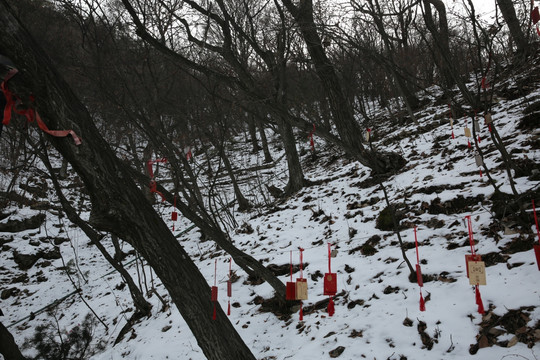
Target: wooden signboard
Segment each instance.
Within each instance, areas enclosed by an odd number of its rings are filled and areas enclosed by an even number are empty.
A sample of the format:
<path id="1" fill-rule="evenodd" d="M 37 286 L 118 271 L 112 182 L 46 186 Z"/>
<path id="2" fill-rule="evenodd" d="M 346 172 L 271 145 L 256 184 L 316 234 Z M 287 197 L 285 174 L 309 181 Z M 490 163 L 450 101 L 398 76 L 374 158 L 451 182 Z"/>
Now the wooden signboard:
<path id="1" fill-rule="evenodd" d="M 465 255 L 466 267 L 467 276 L 469 279 L 469 262 L 474 261 L 481 261 L 481 255 Z"/>
<path id="2" fill-rule="evenodd" d="M 307 300 L 308 298 L 308 294 L 307 279 L 303 278 L 300 278 L 296 280 L 296 300 Z"/>
<path id="3" fill-rule="evenodd" d="M 482 261 L 470 261 L 468 265 L 469 269 L 469 281 L 471 285 L 486 285 L 486 278 L 485 263 Z"/>

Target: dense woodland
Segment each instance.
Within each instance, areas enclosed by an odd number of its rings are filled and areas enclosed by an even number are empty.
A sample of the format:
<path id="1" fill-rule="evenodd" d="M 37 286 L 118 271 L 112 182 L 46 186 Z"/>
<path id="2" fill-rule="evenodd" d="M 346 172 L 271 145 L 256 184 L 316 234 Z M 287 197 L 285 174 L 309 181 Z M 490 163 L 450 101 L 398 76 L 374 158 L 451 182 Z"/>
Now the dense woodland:
<path id="1" fill-rule="evenodd" d="M 411 283 L 417 281 L 416 269 L 405 254 L 396 206 L 387 194 L 385 181 L 408 166 L 409 158 L 380 144 L 375 147 L 367 129 L 383 126 L 403 127 L 418 123 L 418 113 L 426 106 L 425 95 L 438 88 L 436 103 L 448 107 L 448 120 L 463 118 L 475 125 L 478 117 L 489 119 L 497 96 L 516 99 L 533 91 L 524 80 L 511 88 L 498 86 L 511 75 L 537 66 L 534 60 L 538 55 L 537 10 L 530 1 L 497 0 L 494 13 L 484 14 L 471 1 L 411 0 L 380 1 L 244 0 L 0 0 L 0 54 L 8 57 L 19 72 L 5 83 L 20 100 L 19 108 L 36 110 L 50 129 L 71 129 L 83 140 L 79 146 L 72 136 L 54 137 L 35 130 L 18 114 L 1 131 L 2 172 L 11 179 L 0 199 L 5 206 L 13 199 L 8 196 L 27 165 L 39 160 L 46 167 L 65 216 L 82 231 L 126 281 L 136 309 L 125 329 L 149 315 L 152 309 L 144 294 L 122 265 L 121 253 L 109 254 L 101 242 L 129 243 L 156 273 L 208 359 L 256 359 L 220 308 L 216 320 L 204 315 L 212 305 L 208 283 L 155 208 L 162 199 L 200 230 L 201 236 L 228 254 L 243 272 L 269 284 L 274 291 L 273 308 L 280 313 L 290 311 L 299 303 L 285 300 L 285 285 L 272 270 L 240 249 L 230 240 L 230 232 L 239 226 L 234 214 L 268 206 L 320 183 L 307 178 L 298 144 L 321 139 L 344 158 L 360 163 L 370 174 L 370 181 L 382 189 L 392 232 L 396 234 Z M 247 196 L 238 183 L 233 146 L 240 136 L 250 141 L 242 148 L 261 156 L 263 168 L 277 161 L 269 147 L 268 130 L 276 134 L 285 155 L 287 183 L 282 186 L 261 186 L 258 198 Z M 493 142 L 512 190 L 504 194 L 484 163 L 476 126 L 472 126 L 470 143 L 488 184 L 504 203 L 504 214 L 527 233 L 531 230 L 528 198 L 514 186 L 513 176 L 517 167 L 494 125 L 485 141 Z M 89 217 L 82 217 L 78 202 L 68 198 L 60 181 L 76 174 L 92 206 Z M 0 349 L 6 359 L 24 359 L 3 325 Z M 230 184 L 235 199 L 220 191 L 222 181 Z M 153 181 L 160 171 L 167 173 L 167 183 Z M 195 168 L 192 157 L 205 158 L 205 163 Z M 312 145 L 311 161 L 316 162 L 318 156 Z M 537 128 L 538 118 L 532 118 L 530 127 Z M 11 70 L 4 64 L 3 76 Z M 62 161 L 58 170 L 54 161 Z"/>

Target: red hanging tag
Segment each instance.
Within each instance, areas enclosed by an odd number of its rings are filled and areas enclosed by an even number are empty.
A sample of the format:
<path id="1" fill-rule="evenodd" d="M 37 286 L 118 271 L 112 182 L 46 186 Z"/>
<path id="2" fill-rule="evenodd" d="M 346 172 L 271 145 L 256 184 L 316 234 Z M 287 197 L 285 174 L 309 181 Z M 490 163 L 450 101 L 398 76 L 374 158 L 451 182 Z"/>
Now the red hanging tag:
<path id="1" fill-rule="evenodd" d="M 323 294 L 325 295 L 334 296 L 337 292 L 337 274 L 331 272 L 331 245 L 332 244 L 328 243 L 328 271 L 329 272 L 324 275 L 324 290 Z"/>
<path id="2" fill-rule="evenodd" d="M 483 175 L 482 171 L 480 168 L 479 173 L 479 174 L 482 179 Z"/>
<path id="3" fill-rule="evenodd" d="M 534 8 L 531 13 L 531 16 L 533 24 L 537 24 L 540 20 L 540 12 L 538 7 L 534 7 Z"/>
<path id="4" fill-rule="evenodd" d="M 290 251 L 290 279 L 291 280 L 286 283 L 286 300 L 296 300 L 296 285 L 294 281 L 293 283 L 293 274 L 292 255 L 292 251 Z"/>
<path id="5" fill-rule="evenodd" d="M 150 178 L 152 178 L 154 177 L 153 168 L 153 162 L 152 160 L 148 160 L 147 163 L 147 170 Z"/>
<path id="6" fill-rule="evenodd" d="M 186 160 L 192 160 L 193 156 L 192 155 L 191 147 L 189 146 L 188 146 L 184 148 L 184 150 L 186 154 Z"/>
<path id="7" fill-rule="evenodd" d="M 230 258 L 229 265 L 229 274 L 227 284 L 227 295 L 228 297 L 232 297 L 232 262 L 232 258 Z"/>
<path id="8" fill-rule="evenodd" d="M 217 302 L 218 300 L 218 296 L 217 277 L 217 258 L 215 261 L 215 271 L 214 282 L 214 286 L 211 287 L 211 301 L 213 302 Z"/>
<path id="9" fill-rule="evenodd" d="M 217 258 L 215 261 L 215 267 L 214 282 L 214 286 L 211 287 L 211 300 L 214 304 L 213 309 L 213 314 L 212 319 L 216 321 L 216 305 L 218 300 L 218 296 L 217 277 Z"/>
<path id="10" fill-rule="evenodd" d="M 471 216 L 469 215 L 464 218 L 468 221 L 467 222 L 469 239 L 471 251 L 471 255 L 465 255 L 467 277 L 469 278 L 469 262 L 472 261 L 482 261 L 481 256 L 482 255 L 476 255 L 476 254 L 474 246 L 474 241 Z"/>
<path id="11" fill-rule="evenodd" d="M 335 305 L 333 300 L 333 296 L 330 296 L 329 303 L 327 309 L 327 311 L 330 317 L 334 315 L 335 313 Z"/>
<path id="12" fill-rule="evenodd" d="M 533 245 L 533 246 L 536 258 L 538 268 L 540 271 L 540 245 L 536 244 Z"/>
<path id="13" fill-rule="evenodd" d="M 6 104 L 3 110 L 4 114 L 2 125 L 8 125 L 10 121 L 13 108 L 15 104 L 14 94 L 8 89 L 7 83 L 12 77 L 19 72 L 15 69 L 11 69 L 6 75 L 4 79 L 0 85 L 0 87 L 4 94 L 6 100 Z"/>
<path id="14" fill-rule="evenodd" d="M 421 268 L 420 264 L 416 264 L 416 268 L 417 282 L 420 287 L 423 287 L 423 279 L 422 275 Z"/>
<path id="15" fill-rule="evenodd" d="M 155 180 L 151 180 L 150 183 L 149 188 L 151 193 L 155 193 L 161 196 L 162 202 L 166 201 L 165 200 L 165 197 L 161 192 L 157 190 L 157 184 Z"/>
<path id="16" fill-rule="evenodd" d="M 534 199 L 533 198 L 532 203 L 534 216 L 537 233 L 538 238 L 540 244 L 540 229 L 538 224 L 538 220 L 536 211 Z M 533 246 L 537 262 L 538 269 L 540 270 L 540 245 L 538 244 L 536 244 Z"/>
<path id="17" fill-rule="evenodd" d="M 451 135 L 452 139 L 456 139 L 455 138 L 454 132 L 453 129 Z"/>
<path id="18" fill-rule="evenodd" d="M 478 313 L 483 315 L 485 312 L 484 308 L 483 303 L 479 289 L 479 286 L 476 286 L 475 289 L 476 304 L 478 305 Z"/>
<path id="19" fill-rule="evenodd" d="M 485 90 L 486 88 L 487 90 L 488 86 L 487 81 L 485 75 L 482 79 L 481 84 L 481 88 Z"/>
<path id="20" fill-rule="evenodd" d="M 227 315 L 229 316 L 231 312 L 231 309 L 230 300 L 232 296 L 232 258 L 230 258 L 229 263 L 229 275 L 227 283 L 227 295 L 229 299 L 228 300 Z"/>
<path id="21" fill-rule="evenodd" d="M 420 311 L 425 311 L 425 302 L 422 294 L 423 280 L 419 258 L 419 251 L 417 235 L 417 230 L 416 226 L 414 227 L 415 243 L 417 261 L 416 268 L 417 282 L 419 286 L 420 290 L 420 302 L 419 307 Z"/>
<path id="22" fill-rule="evenodd" d="M 416 254 L 417 260 L 416 268 L 417 282 L 420 287 L 424 286 L 423 285 L 423 278 L 421 272 L 421 268 L 419 260 L 419 253 L 417 235 L 417 229 L 415 225 L 414 229 L 415 241 Z"/>
<path id="23" fill-rule="evenodd" d="M 304 303 L 300 302 L 299 320 L 302 321 L 303 319 L 303 304 Z"/>
<path id="24" fill-rule="evenodd" d="M 171 219 L 173 222 L 173 231 L 174 229 L 174 222 L 177 221 L 178 215 L 178 214 L 176 210 L 176 199 L 177 195 L 174 195 L 173 204 L 173 212 L 171 214 Z"/>
<path id="25" fill-rule="evenodd" d="M 315 124 L 313 124 L 313 128 L 308 136 L 310 140 L 310 145 L 312 153 L 313 152 L 315 151 L 314 140 L 314 136 L 313 138 L 314 133 L 316 130 Z"/>

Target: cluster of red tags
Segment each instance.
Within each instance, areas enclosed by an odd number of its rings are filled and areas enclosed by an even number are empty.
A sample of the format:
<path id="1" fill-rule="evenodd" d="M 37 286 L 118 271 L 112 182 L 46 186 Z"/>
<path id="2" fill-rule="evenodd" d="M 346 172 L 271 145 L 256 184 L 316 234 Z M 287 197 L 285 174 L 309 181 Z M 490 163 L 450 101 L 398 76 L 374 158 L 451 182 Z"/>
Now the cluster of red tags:
<path id="1" fill-rule="evenodd" d="M 474 111 L 473 125 L 475 133 L 478 135 L 478 143 L 481 143 L 481 139 L 480 132 L 481 131 L 480 124 L 478 117 L 477 111 Z M 479 152 L 475 150 L 474 155 L 476 164 L 480 169 L 479 171 L 480 177 L 483 177 L 482 168 L 484 165 L 483 159 Z M 467 120 L 464 130 L 464 134 L 467 139 L 469 149 L 472 149 L 472 145 L 470 140 L 472 137 L 472 132 Z M 492 116 L 490 112 L 486 112 L 484 115 L 484 122 L 488 129 L 491 134 L 492 131 L 492 126 L 493 120 Z M 453 120 L 452 109 L 450 104 L 448 104 L 451 129 L 451 138 L 455 139 L 453 124 Z"/>
<path id="2" fill-rule="evenodd" d="M 292 301 L 296 301 L 300 300 L 299 320 L 303 320 L 303 300 L 308 300 L 308 289 L 307 280 L 303 275 L 303 248 L 299 248 L 300 258 L 299 271 L 300 269 L 300 277 L 293 281 L 293 271 L 292 250 L 290 253 L 290 281 L 286 283 L 286 300 Z M 330 242 L 328 245 L 328 273 L 324 274 L 323 294 L 330 297 L 327 309 L 329 316 L 333 316 L 335 312 L 335 307 L 333 298 L 337 292 L 337 274 L 331 271 L 331 259 L 333 255 Z"/>
<path id="3" fill-rule="evenodd" d="M 217 310 L 218 297 L 217 274 L 217 258 L 215 261 L 214 284 L 211 288 L 211 301 L 213 304 L 213 312 L 212 319 L 216 321 L 217 315 Z M 230 301 L 232 296 L 232 260 L 233 259 L 229 258 L 229 268 L 227 284 L 227 294 L 228 300 L 227 315 L 230 316 L 231 312 L 231 305 Z"/>
<path id="4" fill-rule="evenodd" d="M 3 110 L 3 116 L 2 125 L 9 125 L 13 111 L 14 112 L 19 115 L 25 116 L 28 122 L 36 122 L 39 128 L 44 132 L 55 137 L 64 137 L 71 135 L 76 145 L 81 145 L 81 138 L 72 130 L 50 130 L 43 121 L 39 113 L 31 106 L 35 102 L 35 98 L 32 94 L 29 99 L 31 103 L 25 108 L 21 108 L 22 101 L 20 97 L 13 93 L 9 88 L 8 84 L 9 80 L 18 73 L 17 69 L 11 69 L 5 77 L 0 86 L 6 101 L 6 104 Z"/>

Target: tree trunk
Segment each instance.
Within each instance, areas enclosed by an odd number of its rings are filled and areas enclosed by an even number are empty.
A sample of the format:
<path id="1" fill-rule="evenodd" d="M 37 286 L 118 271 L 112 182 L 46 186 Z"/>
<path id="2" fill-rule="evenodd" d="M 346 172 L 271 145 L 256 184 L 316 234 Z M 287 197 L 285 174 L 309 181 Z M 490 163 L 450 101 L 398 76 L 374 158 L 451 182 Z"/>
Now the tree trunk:
<path id="1" fill-rule="evenodd" d="M 445 65 L 444 56 L 452 57 L 449 44 L 449 35 L 447 18 L 445 4 L 439 0 L 424 0 L 423 4 L 424 6 L 424 20 L 433 35 L 434 39 L 438 44 L 438 46 L 434 46 L 435 62 L 440 71 L 444 87 L 448 89 L 452 88 L 455 83 L 449 68 Z M 436 29 L 430 4 L 434 5 L 439 15 L 439 23 L 438 32 Z"/>
<path id="2" fill-rule="evenodd" d="M 256 133 L 256 125 L 253 116 L 249 116 L 251 117 L 247 120 L 249 133 L 251 145 L 252 145 L 252 151 L 255 155 L 260 149 L 260 148 L 258 144 Z"/>
<path id="3" fill-rule="evenodd" d="M 270 151 L 269 152 L 268 141 L 265 132 L 263 124 L 259 121 L 257 119 L 257 125 L 261 139 L 262 146 L 264 155 L 264 163 L 269 163 L 273 162 L 273 160 Z"/>
<path id="4" fill-rule="evenodd" d="M 219 148 L 220 156 L 223 161 L 226 170 L 231 180 L 233 187 L 238 206 L 239 206 L 238 211 L 244 211 L 250 209 L 251 205 L 247 199 L 243 195 L 241 191 L 239 186 L 231 164 L 228 157 L 225 152 L 224 143 L 218 144 Z"/>
<path id="5" fill-rule="evenodd" d="M 6 360 L 27 360 L 22 354 L 12 335 L 4 325 L 0 321 L 0 352 Z"/>
<path id="6" fill-rule="evenodd" d="M 162 281 L 175 304 L 196 338 L 207 359 L 256 359 L 218 305 L 217 320 L 212 321 L 212 310 L 214 305 L 210 300 L 210 289 L 207 282 L 189 256 L 145 198 L 130 176 L 129 172 L 116 156 L 98 131 L 85 107 L 73 93 L 38 45 L 15 18 L 6 0 L 0 0 L 0 44 L 5 54 L 12 59 L 21 72 L 11 81 L 31 90 L 36 100 L 36 108 L 50 129 L 73 129 L 84 140 L 80 146 L 75 146 L 71 138 L 55 138 L 47 136 L 54 147 L 67 159 L 83 181 L 91 198 L 92 208 L 90 223 L 99 230 L 113 233 L 131 243 L 134 248 L 141 253 Z"/>
<path id="7" fill-rule="evenodd" d="M 513 0 L 496 0 L 497 4 L 508 26 L 511 36 L 515 43 L 518 54 L 524 55 L 527 54 L 527 49 L 528 45 L 526 37 L 521 28 L 519 20 L 517 18 L 515 10 L 513 3 Z"/>
<path id="8" fill-rule="evenodd" d="M 313 5 L 312 0 L 303 0 L 299 1 L 298 5 L 294 5 L 291 0 L 282 0 L 284 5 L 294 18 L 299 27 L 318 76 L 326 93 L 333 116 L 333 121 L 341 140 L 347 145 L 358 150 L 363 153 L 364 149 L 360 134 L 362 133 L 354 118 L 352 107 L 348 101 L 344 93 L 333 65 L 328 58 L 322 45 L 322 41 L 317 31 L 313 16 Z"/>

